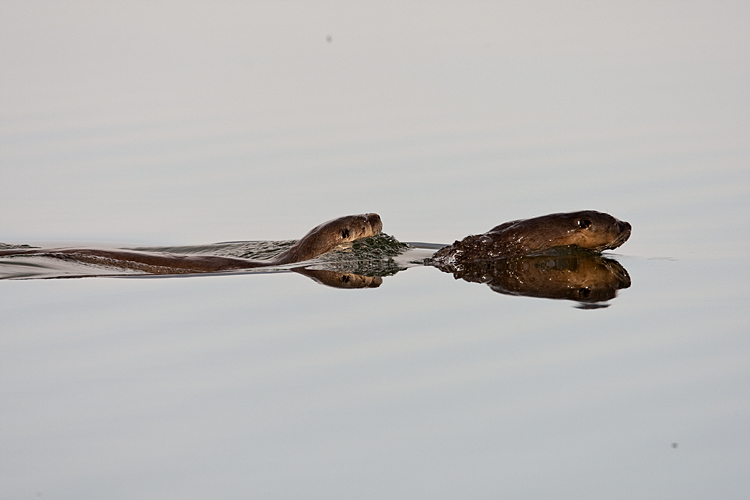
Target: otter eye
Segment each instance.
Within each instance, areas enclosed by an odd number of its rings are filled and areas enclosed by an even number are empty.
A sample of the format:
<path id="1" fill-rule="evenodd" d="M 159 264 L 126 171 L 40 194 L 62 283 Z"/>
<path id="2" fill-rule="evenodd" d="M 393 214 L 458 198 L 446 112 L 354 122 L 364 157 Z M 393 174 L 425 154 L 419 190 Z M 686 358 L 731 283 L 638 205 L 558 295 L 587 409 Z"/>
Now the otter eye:
<path id="1" fill-rule="evenodd" d="M 583 298 L 585 299 L 590 297 L 591 296 L 591 292 L 590 288 L 586 287 L 584 287 L 579 289 L 579 295 Z"/>
<path id="2" fill-rule="evenodd" d="M 349 230 L 348 229 L 344 229 L 343 231 L 342 229 L 342 238 L 346 239 L 347 238 L 350 236 Z"/>
<path id="3" fill-rule="evenodd" d="M 578 221 L 578 225 L 581 229 L 585 229 L 590 227 L 591 225 L 591 221 L 586 219 L 584 219 Z"/>

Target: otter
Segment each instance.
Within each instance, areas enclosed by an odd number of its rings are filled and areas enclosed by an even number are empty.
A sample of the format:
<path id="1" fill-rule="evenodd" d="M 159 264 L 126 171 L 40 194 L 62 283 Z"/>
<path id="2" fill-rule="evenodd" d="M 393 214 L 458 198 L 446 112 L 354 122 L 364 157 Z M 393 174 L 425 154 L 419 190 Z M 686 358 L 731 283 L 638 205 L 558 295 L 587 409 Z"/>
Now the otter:
<path id="1" fill-rule="evenodd" d="M 461 271 L 468 263 L 536 254 L 560 247 L 576 247 L 598 252 L 619 247 L 630 237 L 631 225 L 608 214 L 595 211 L 588 210 L 568 213 L 557 213 L 533 218 L 512 221 L 501 224 L 480 235 L 471 235 L 439 250 L 426 262 L 447 272 Z"/>
<path id="2" fill-rule="evenodd" d="M 12 256 L 31 255 L 49 257 L 91 264 L 100 264 L 140 271 L 149 274 L 205 273 L 291 264 L 308 260 L 328 252 L 339 245 L 380 234 L 382 230 L 382 221 L 377 213 L 344 216 L 324 223 L 314 228 L 284 253 L 271 260 L 256 260 L 240 258 L 199 255 L 185 255 L 127 250 L 107 250 L 80 248 L 46 249 L 27 249 L 19 248 L 0 250 L 0 256 Z"/>

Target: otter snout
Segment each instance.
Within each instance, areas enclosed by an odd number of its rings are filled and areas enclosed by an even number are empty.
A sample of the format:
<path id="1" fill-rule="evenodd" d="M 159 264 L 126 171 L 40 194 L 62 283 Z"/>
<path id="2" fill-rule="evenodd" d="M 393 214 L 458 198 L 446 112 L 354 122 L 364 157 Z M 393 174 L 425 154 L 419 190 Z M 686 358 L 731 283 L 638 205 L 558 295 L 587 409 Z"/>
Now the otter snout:
<path id="1" fill-rule="evenodd" d="M 630 223 L 623 221 L 618 220 L 617 223 L 618 230 L 622 236 L 622 242 L 624 242 L 630 237 L 632 227 Z"/>
<path id="2" fill-rule="evenodd" d="M 616 224 L 618 235 L 608 248 L 612 249 L 616 248 L 620 246 L 628 240 L 631 234 L 632 226 L 628 222 L 617 220 Z"/>
<path id="3" fill-rule="evenodd" d="M 368 223 L 372 229 L 374 235 L 379 235 L 382 231 L 383 224 L 379 215 L 375 213 L 367 213 L 365 215 Z"/>

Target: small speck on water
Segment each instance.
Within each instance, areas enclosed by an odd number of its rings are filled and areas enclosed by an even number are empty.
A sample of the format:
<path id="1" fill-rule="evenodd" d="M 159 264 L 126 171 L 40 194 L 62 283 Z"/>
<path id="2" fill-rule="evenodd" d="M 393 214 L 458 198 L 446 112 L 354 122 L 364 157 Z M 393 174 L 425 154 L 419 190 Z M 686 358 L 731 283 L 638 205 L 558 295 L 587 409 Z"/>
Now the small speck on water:
<path id="1" fill-rule="evenodd" d="M 672 448 L 675 449 L 678 447 L 678 443 L 674 442 L 671 445 Z"/>
<path id="2" fill-rule="evenodd" d="M 331 35 L 327 35 L 326 37 L 326 41 L 329 43 L 333 42 L 332 41 L 332 37 Z"/>

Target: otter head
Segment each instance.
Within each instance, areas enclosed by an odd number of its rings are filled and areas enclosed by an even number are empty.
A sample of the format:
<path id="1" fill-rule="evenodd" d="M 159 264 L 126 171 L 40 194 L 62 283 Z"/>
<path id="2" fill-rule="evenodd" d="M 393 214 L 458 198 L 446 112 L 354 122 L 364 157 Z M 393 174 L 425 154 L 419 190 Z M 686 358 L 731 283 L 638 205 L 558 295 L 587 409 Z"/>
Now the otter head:
<path id="1" fill-rule="evenodd" d="M 581 211 L 569 213 L 558 213 L 504 224 L 493 229 L 490 233 L 501 237 L 515 253 L 530 253 L 547 250 L 551 248 L 575 245 L 582 248 L 597 251 L 616 248 L 623 244 L 630 236 L 631 228 L 630 224 L 619 220 L 608 214 L 594 211 Z"/>
<path id="2" fill-rule="evenodd" d="M 631 225 L 608 214 L 595 211 L 581 211 L 571 213 L 557 214 L 541 217 L 543 224 L 550 228 L 550 247 L 575 245 L 579 247 L 600 252 L 607 249 L 613 249 L 619 247 L 629 238 L 631 231 Z"/>
<path id="3" fill-rule="evenodd" d="M 374 236 L 380 234 L 382 230 L 382 222 L 378 214 L 370 213 L 366 214 L 354 215 L 341 217 L 324 223 L 314 228 L 286 252 L 277 259 L 276 263 L 289 263 L 302 261 L 314 258 L 333 249 L 339 245 L 352 242 L 358 239 Z"/>

